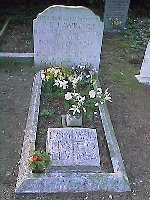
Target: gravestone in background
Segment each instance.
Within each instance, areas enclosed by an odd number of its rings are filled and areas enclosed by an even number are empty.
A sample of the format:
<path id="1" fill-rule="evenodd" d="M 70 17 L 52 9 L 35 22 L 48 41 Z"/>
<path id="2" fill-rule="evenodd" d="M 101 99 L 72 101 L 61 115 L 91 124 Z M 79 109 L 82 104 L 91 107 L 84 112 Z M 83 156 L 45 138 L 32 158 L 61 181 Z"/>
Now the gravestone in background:
<path id="1" fill-rule="evenodd" d="M 105 32 L 119 32 L 124 30 L 126 22 L 129 6 L 130 0 L 106 0 L 105 2 L 104 19 L 104 28 Z"/>
<path id="2" fill-rule="evenodd" d="M 136 77 L 140 83 L 150 84 L 150 41 L 149 41 L 146 49 L 144 59 L 141 67 L 140 74 L 141 75 L 136 75 Z"/>
<path id="3" fill-rule="evenodd" d="M 90 9 L 83 7 L 79 6 L 75 7 L 68 6 L 51 6 L 38 15 L 36 19 L 33 22 L 34 46 L 34 62 L 36 67 L 41 68 L 47 68 L 50 64 L 54 65 L 63 64 L 64 66 L 71 67 L 75 65 L 84 64 L 82 65 L 88 64 L 94 67 L 99 68 L 101 48 L 103 35 L 103 30 L 104 26 L 99 17 L 94 14 Z"/>

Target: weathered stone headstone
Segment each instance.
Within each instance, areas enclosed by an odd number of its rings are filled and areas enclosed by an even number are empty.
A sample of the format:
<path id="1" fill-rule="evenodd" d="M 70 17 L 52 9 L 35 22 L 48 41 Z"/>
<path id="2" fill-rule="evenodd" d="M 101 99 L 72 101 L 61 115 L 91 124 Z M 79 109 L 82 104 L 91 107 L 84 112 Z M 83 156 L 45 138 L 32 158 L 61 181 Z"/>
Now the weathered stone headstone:
<path id="1" fill-rule="evenodd" d="M 105 3 L 104 20 L 104 30 L 107 32 L 119 32 L 124 30 L 126 22 L 128 11 L 130 0 L 106 0 Z"/>
<path id="2" fill-rule="evenodd" d="M 75 7 L 69 6 L 51 6 L 38 15 L 36 19 L 33 22 L 34 46 L 34 58 L 35 66 L 41 68 L 48 67 L 50 64 L 57 65 L 62 63 L 64 66 L 71 67 L 75 65 L 84 64 L 88 64 L 94 67 L 99 68 L 101 48 L 102 43 L 104 23 L 100 21 L 100 18 L 93 13 L 90 9 L 83 7 L 79 6 Z"/>
<path id="3" fill-rule="evenodd" d="M 48 131 L 46 147 L 46 151 L 50 153 L 51 154 L 52 164 L 51 166 L 67 166 L 65 167 L 72 166 L 79 166 L 90 167 L 88 166 L 98 167 L 99 172 L 100 170 L 100 160 L 98 144 L 97 137 L 96 129 L 82 128 L 49 128 Z"/>
<path id="4" fill-rule="evenodd" d="M 145 54 L 141 68 L 140 73 L 140 75 L 136 75 L 136 77 L 140 83 L 150 84 L 150 41 L 149 41 L 146 49 Z"/>

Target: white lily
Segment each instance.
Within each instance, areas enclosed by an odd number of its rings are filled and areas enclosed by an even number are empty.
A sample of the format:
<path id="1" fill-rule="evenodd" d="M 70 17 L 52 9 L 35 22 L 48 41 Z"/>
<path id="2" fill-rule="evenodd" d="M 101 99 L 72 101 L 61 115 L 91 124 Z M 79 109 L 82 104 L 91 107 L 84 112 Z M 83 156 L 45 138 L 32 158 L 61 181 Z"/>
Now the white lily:
<path id="1" fill-rule="evenodd" d="M 71 74 L 68 78 L 68 79 L 71 83 L 74 78 Z"/>
<path id="2" fill-rule="evenodd" d="M 62 87 L 64 89 L 66 89 L 68 87 L 67 83 L 68 85 L 68 81 L 63 80 L 59 82 L 61 88 Z"/>
<path id="3" fill-rule="evenodd" d="M 95 106 L 98 106 L 100 104 L 97 102 L 96 101 Z"/>
<path id="4" fill-rule="evenodd" d="M 96 68 L 95 67 L 91 70 L 95 73 L 98 74 L 98 72 Z"/>
<path id="5" fill-rule="evenodd" d="M 74 92 L 71 94 L 74 96 L 79 96 L 79 93 L 76 93 L 74 89 Z"/>
<path id="6" fill-rule="evenodd" d="M 90 98 L 95 98 L 96 94 L 97 93 L 93 90 L 90 90 L 89 93 Z"/>
<path id="7" fill-rule="evenodd" d="M 100 94 L 102 94 L 102 89 L 101 88 L 97 88 L 97 92 L 98 96 Z"/>
<path id="8" fill-rule="evenodd" d="M 43 70 L 42 69 L 41 76 L 42 80 L 45 80 L 45 74 Z"/>
<path id="9" fill-rule="evenodd" d="M 54 85 L 58 86 L 56 87 L 62 87 L 60 88 L 66 89 L 68 87 L 67 83 L 68 85 L 68 81 L 56 79 Z"/>
<path id="10" fill-rule="evenodd" d="M 80 111 L 78 107 L 79 106 L 73 105 L 71 106 L 73 107 L 68 110 L 73 111 L 73 115 L 77 114 L 76 113 L 76 112 L 79 113 L 80 113 Z"/>
<path id="11" fill-rule="evenodd" d="M 56 69 L 55 68 L 54 73 L 57 77 L 57 74 L 61 71 L 59 69 Z"/>
<path id="12" fill-rule="evenodd" d="M 72 81 L 73 88 L 76 88 L 76 84 L 79 83 L 77 82 L 82 80 L 82 76 L 77 76 L 79 77 L 76 76 L 74 77 L 70 77 L 69 79 L 71 83 Z"/>
<path id="13" fill-rule="evenodd" d="M 108 102 L 112 102 L 111 97 L 107 95 L 105 98 L 105 100 L 110 101 Z"/>
<path id="14" fill-rule="evenodd" d="M 72 81 L 72 84 L 73 88 L 76 88 L 76 84 L 78 83 L 78 79 L 76 78 L 75 77 Z"/>
<path id="15" fill-rule="evenodd" d="M 55 79 L 55 81 L 54 86 L 55 84 L 58 88 L 60 84 L 60 80 L 59 79 Z"/>
<path id="16" fill-rule="evenodd" d="M 65 95 L 65 99 L 68 100 L 72 99 L 72 94 L 69 92 L 68 91 Z"/>
<path id="17" fill-rule="evenodd" d="M 86 110 L 83 106 L 83 111 L 86 112 Z"/>
<path id="18" fill-rule="evenodd" d="M 110 93 L 108 92 L 108 88 L 107 88 L 104 93 L 105 99 L 106 100 L 110 102 L 112 102 L 111 99 Z"/>
<path id="19" fill-rule="evenodd" d="M 47 68 L 47 72 L 52 72 L 50 71 L 54 68 Z"/>
<path id="20" fill-rule="evenodd" d="M 83 97 L 79 95 L 77 98 L 79 103 L 79 104 L 83 104 L 85 100 L 85 96 Z"/>
<path id="21" fill-rule="evenodd" d="M 78 68 L 83 69 L 85 69 L 86 66 L 84 65 L 78 65 Z"/>

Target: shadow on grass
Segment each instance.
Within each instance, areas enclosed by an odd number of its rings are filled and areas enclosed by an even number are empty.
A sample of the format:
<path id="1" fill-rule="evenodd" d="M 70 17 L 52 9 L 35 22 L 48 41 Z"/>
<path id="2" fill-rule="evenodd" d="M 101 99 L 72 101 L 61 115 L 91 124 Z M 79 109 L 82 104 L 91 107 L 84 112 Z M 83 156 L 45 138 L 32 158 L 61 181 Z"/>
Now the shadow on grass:
<path id="1" fill-rule="evenodd" d="M 24 71 L 25 72 L 29 72 L 33 73 L 34 69 L 34 63 L 33 58 L 0 58 L 0 71 L 3 72 L 3 71 L 7 72 L 14 71 L 19 69 Z"/>

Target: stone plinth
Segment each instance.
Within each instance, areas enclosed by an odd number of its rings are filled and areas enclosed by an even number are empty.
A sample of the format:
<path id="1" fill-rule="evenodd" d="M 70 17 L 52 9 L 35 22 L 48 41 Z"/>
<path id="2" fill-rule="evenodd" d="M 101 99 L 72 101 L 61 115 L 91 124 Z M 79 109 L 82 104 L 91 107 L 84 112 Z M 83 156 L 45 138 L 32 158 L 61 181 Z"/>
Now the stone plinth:
<path id="1" fill-rule="evenodd" d="M 37 122 L 39 110 L 41 89 L 41 85 L 42 81 L 39 74 L 35 76 L 32 95 L 28 117 L 26 126 L 25 133 L 20 162 L 19 170 L 15 192 L 20 195 L 29 194 L 29 195 L 34 193 L 40 195 L 45 194 L 51 195 L 52 193 L 57 194 L 63 195 L 63 193 L 86 192 L 84 193 L 97 191 L 98 192 L 106 191 L 109 192 L 127 192 L 131 191 L 130 185 L 120 151 L 115 135 L 107 108 L 106 104 L 100 106 L 100 117 L 102 121 L 108 147 L 112 163 L 113 173 L 106 173 L 98 171 L 88 171 L 89 169 L 85 171 L 78 171 L 70 170 L 66 171 L 66 166 L 65 170 L 57 171 L 56 166 L 52 166 L 54 171 L 44 173 L 40 174 L 34 174 L 29 171 L 29 160 L 32 153 L 35 148 L 36 133 L 37 127 Z M 60 168 L 65 168 L 62 166 L 57 166 Z M 96 166 L 98 170 L 100 168 Z M 88 166 L 91 167 L 93 168 L 93 166 Z"/>

